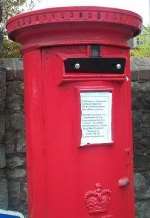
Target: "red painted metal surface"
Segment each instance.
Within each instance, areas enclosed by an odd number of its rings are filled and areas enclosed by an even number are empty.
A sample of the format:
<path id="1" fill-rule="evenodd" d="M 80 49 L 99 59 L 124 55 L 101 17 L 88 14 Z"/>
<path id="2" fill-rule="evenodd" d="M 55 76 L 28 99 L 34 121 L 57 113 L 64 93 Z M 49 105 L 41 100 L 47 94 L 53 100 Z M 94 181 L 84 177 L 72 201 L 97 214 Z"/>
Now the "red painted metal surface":
<path id="1" fill-rule="evenodd" d="M 133 165 L 132 131 L 131 118 L 131 81 L 129 51 L 127 41 L 140 32 L 142 22 L 140 17 L 134 13 L 122 10 L 94 7 L 74 7 L 70 8 L 47 9 L 19 15 L 9 20 L 7 26 L 10 38 L 22 44 L 25 70 L 24 76 L 25 80 L 25 107 L 27 154 L 28 187 L 29 199 L 29 213 L 31 218 L 91 218 L 134 218 Z M 112 110 L 111 115 L 112 141 L 108 143 L 89 144 L 81 147 L 81 104 L 80 93 L 83 92 L 107 92 L 112 93 Z M 90 44 L 96 44 L 101 46 L 100 53 L 101 57 L 120 57 L 126 59 L 126 64 L 124 74 L 115 74 L 71 73 L 65 73 L 64 60 L 68 58 L 90 57 Z"/>

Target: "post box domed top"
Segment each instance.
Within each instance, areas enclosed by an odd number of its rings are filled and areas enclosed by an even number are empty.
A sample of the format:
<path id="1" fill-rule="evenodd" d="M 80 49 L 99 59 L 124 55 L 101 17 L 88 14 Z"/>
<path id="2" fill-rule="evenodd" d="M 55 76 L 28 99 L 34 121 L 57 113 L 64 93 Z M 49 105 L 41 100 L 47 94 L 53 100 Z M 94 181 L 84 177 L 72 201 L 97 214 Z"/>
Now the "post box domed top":
<path id="1" fill-rule="evenodd" d="M 99 7 L 65 7 L 61 8 L 51 8 L 39 10 L 21 14 L 11 18 L 7 24 L 7 28 L 10 39 L 18 42 L 22 44 L 24 49 L 30 48 L 59 45 L 76 44 L 88 44 L 94 43 L 111 45 L 120 46 L 127 46 L 127 41 L 131 38 L 135 36 L 140 32 L 142 24 L 142 18 L 137 14 L 133 12 L 125 10 L 119 9 Z"/>

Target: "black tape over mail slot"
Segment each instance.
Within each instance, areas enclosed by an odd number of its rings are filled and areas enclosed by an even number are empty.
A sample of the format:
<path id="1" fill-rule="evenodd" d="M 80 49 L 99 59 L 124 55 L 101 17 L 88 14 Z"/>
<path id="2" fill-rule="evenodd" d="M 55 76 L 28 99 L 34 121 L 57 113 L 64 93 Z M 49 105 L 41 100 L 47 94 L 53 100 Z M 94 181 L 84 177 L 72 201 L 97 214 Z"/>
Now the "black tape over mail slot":
<path id="1" fill-rule="evenodd" d="M 64 61 L 65 69 L 66 73 L 97 73 L 104 74 L 102 73 L 109 74 L 122 74 L 124 73 L 125 65 L 125 58 L 69 58 Z"/>

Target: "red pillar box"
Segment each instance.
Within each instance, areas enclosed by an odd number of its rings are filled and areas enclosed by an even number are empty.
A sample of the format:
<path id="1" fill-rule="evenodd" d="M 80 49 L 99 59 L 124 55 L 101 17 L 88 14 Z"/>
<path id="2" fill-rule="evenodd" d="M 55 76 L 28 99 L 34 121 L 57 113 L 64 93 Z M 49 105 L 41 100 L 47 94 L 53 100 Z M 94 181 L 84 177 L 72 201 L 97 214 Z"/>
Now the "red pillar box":
<path id="1" fill-rule="evenodd" d="M 141 28 L 141 17 L 134 13 L 124 10 L 94 7 L 72 7 L 68 8 L 46 9 L 23 14 L 10 19 L 7 25 L 10 38 L 22 44 L 25 73 L 25 108 L 27 151 L 27 163 L 29 198 L 29 212 L 31 218 L 134 218 L 133 169 L 132 129 L 131 114 L 131 79 L 128 40 L 137 35 Z"/>

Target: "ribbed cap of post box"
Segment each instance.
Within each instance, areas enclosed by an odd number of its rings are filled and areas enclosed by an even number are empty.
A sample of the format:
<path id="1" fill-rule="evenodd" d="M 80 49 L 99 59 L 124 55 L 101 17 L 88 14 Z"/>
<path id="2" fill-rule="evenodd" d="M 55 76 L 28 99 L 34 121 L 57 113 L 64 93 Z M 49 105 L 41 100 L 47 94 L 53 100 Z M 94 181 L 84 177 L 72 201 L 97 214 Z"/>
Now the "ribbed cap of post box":
<path id="1" fill-rule="evenodd" d="M 127 46 L 127 41 L 138 34 L 141 30 L 142 22 L 142 18 L 137 14 L 133 12 L 125 10 L 119 9 L 99 7 L 65 7 L 63 8 L 51 8 L 39 10 L 21 14 L 14 17 L 9 20 L 7 24 L 7 28 L 10 39 L 21 43 L 24 49 L 39 47 L 60 45 L 81 44 L 100 44 L 120 46 Z"/>

